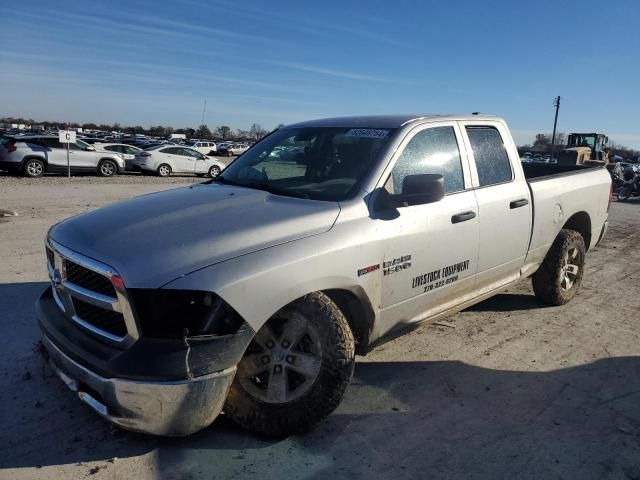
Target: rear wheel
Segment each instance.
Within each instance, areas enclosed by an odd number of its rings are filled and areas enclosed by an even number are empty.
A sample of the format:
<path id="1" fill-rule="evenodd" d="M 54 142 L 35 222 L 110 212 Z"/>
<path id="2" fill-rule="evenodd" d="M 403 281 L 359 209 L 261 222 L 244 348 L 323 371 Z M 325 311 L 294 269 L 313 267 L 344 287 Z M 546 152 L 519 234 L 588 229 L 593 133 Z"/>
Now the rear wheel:
<path id="1" fill-rule="evenodd" d="M 539 270 L 532 277 L 532 284 L 536 297 L 546 303 L 554 305 L 562 305 L 568 303 L 576 294 L 580 286 L 583 277 L 586 249 L 583 237 L 576 231 L 563 229 L 554 242 Z"/>
<path id="2" fill-rule="evenodd" d="M 158 167 L 157 172 L 158 176 L 162 177 L 166 177 L 170 176 L 172 171 L 170 166 L 166 164 L 162 164 Z"/>
<path id="3" fill-rule="evenodd" d="M 330 414 L 339 404 L 351 379 L 354 368 L 354 339 L 345 317 L 336 305 L 325 295 L 319 292 L 310 294 L 292 303 L 275 314 L 258 332 L 238 365 L 238 370 L 226 400 L 224 411 L 232 420 L 244 428 L 263 434 L 280 437 L 307 430 Z"/>
<path id="4" fill-rule="evenodd" d="M 621 188 L 618 192 L 617 197 L 618 201 L 626 201 L 631 195 L 631 190 L 630 188 L 625 186 Z"/>
<path id="5" fill-rule="evenodd" d="M 217 166 L 215 165 L 210 168 L 208 173 L 209 177 L 215 178 L 216 177 L 221 173 L 221 169 Z"/>
<path id="6" fill-rule="evenodd" d="M 118 169 L 117 165 L 111 160 L 104 160 L 100 162 L 98 168 L 98 172 L 100 176 L 106 177 L 110 177 L 116 174 Z"/>
<path id="7" fill-rule="evenodd" d="M 44 164 L 41 160 L 37 159 L 29 159 L 24 162 L 23 171 L 24 175 L 28 177 L 40 177 L 44 174 L 45 170 Z"/>

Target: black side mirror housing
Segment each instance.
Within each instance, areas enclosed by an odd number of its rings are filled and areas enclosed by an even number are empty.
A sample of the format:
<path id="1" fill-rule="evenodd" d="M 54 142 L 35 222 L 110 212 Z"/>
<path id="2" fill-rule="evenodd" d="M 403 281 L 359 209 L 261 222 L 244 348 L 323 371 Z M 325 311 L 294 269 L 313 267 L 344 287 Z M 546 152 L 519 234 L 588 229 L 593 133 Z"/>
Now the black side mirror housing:
<path id="1" fill-rule="evenodd" d="M 375 204 L 375 210 L 378 211 L 394 208 L 400 208 L 409 206 L 433 203 L 440 201 L 444 196 L 444 179 L 442 175 L 438 174 L 418 174 L 416 175 L 409 175 L 404 178 L 402 188 L 402 193 L 398 194 L 390 194 L 385 190 L 381 188 Z"/>
<path id="2" fill-rule="evenodd" d="M 416 175 L 409 175 L 404 178 L 402 186 L 402 193 L 390 196 L 397 206 L 404 206 L 419 205 L 433 203 L 440 201 L 444 196 L 444 179 L 442 175 L 438 174 L 420 174 Z"/>

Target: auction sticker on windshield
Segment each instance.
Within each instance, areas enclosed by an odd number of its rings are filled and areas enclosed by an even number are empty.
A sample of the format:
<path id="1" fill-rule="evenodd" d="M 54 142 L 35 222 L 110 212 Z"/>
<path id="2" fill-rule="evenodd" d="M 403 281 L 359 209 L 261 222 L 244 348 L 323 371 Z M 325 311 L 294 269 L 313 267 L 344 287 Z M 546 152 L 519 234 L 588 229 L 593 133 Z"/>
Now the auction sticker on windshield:
<path id="1" fill-rule="evenodd" d="M 345 137 L 360 137 L 381 139 L 386 137 L 388 133 L 388 130 L 372 129 L 351 129 L 346 133 Z"/>

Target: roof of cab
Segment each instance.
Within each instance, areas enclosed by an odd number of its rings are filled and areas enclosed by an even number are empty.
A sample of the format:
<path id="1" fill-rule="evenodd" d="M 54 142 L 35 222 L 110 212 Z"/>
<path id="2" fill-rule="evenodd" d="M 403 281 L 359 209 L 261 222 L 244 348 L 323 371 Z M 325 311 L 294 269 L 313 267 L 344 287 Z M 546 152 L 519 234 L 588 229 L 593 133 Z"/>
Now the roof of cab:
<path id="1" fill-rule="evenodd" d="M 288 125 L 283 128 L 315 127 L 342 127 L 365 128 L 399 128 L 413 122 L 424 120 L 476 120 L 480 118 L 486 118 L 497 119 L 497 117 L 487 115 L 473 114 L 458 115 L 452 114 L 399 114 L 395 115 L 383 115 L 361 116 L 340 117 L 312 120 Z"/>

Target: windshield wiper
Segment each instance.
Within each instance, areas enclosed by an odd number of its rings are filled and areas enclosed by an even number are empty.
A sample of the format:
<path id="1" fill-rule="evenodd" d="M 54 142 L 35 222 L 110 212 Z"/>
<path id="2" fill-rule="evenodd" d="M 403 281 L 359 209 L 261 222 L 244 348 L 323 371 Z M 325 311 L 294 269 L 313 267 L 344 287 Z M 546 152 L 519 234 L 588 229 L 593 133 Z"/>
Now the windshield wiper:
<path id="1" fill-rule="evenodd" d="M 306 192 L 294 191 L 288 189 L 275 187 L 265 183 L 257 181 L 241 182 L 236 181 L 224 178 L 221 174 L 207 182 L 207 184 L 216 183 L 222 183 L 220 184 L 249 188 L 265 191 L 272 194 L 292 197 L 309 199 L 311 198 Z"/>

